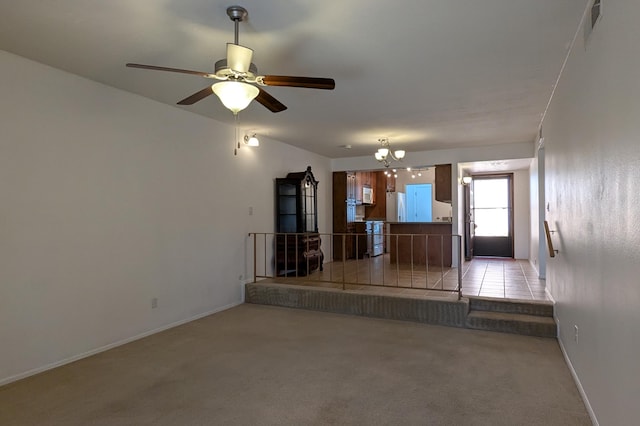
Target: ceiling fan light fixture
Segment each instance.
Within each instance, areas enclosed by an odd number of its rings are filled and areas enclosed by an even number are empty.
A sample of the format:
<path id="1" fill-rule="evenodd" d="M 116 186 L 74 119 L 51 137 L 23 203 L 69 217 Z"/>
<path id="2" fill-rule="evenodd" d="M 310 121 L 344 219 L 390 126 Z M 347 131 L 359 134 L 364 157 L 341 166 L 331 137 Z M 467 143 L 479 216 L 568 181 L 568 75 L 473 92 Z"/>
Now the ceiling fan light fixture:
<path id="1" fill-rule="evenodd" d="M 221 83 L 210 85 L 176 103 L 180 105 L 192 105 L 215 93 L 226 107 L 235 115 L 249 105 L 253 99 L 272 112 L 276 113 L 284 111 L 287 107 L 264 90 L 257 88 L 254 84 L 261 86 L 273 86 L 296 87 L 326 90 L 333 90 L 336 82 L 331 78 L 273 75 L 257 75 L 257 67 L 251 62 L 253 55 L 253 50 L 239 44 L 239 31 L 240 23 L 246 20 L 248 13 L 245 8 L 237 5 L 227 7 L 227 14 L 234 25 L 234 43 L 227 43 L 227 53 L 226 58 L 215 61 L 214 72 L 208 72 L 133 63 L 126 63 L 127 67 L 150 70 L 194 75 L 210 79 L 222 80 Z"/>
<path id="2" fill-rule="evenodd" d="M 238 112 L 244 109 L 249 105 L 251 101 L 257 97 L 259 93 L 259 89 L 251 84 L 235 81 L 224 81 L 212 85 L 212 90 L 220 99 L 226 108 L 232 111 L 235 116 Z"/>

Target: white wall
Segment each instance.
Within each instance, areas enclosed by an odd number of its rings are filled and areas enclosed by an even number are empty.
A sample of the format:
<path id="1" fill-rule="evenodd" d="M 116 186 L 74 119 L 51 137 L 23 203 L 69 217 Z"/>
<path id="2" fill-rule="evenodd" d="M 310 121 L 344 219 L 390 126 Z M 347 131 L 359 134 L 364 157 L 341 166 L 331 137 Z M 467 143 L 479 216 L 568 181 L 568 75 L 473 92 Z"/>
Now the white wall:
<path id="1" fill-rule="evenodd" d="M 533 160 L 529 170 L 530 176 L 530 206 L 531 218 L 529 251 L 531 264 L 536 270 L 540 279 L 546 279 L 546 264 L 548 253 L 547 243 L 542 221 L 545 219 L 545 192 L 544 187 L 545 183 L 544 160 L 544 146 L 538 141 L 535 142 L 536 152 L 536 156 Z"/>
<path id="2" fill-rule="evenodd" d="M 530 192 L 529 196 L 530 214 L 530 230 L 529 234 L 530 238 L 529 248 L 530 256 L 530 263 L 536 270 L 540 277 L 539 260 L 539 249 L 540 245 L 539 236 L 539 225 L 540 221 L 539 208 L 539 183 L 538 179 L 539 175 L 538 170 L 539 164 L 537 155 L 531 163 L 529 170 L 529 184 Z"/>
<path id="3" fill-rule="evenodd" d="M 0 384 L 5 383 L 143 334 L 241 303 L 242 283 L 251 274 L 247 233 L 274 231 L 274 179 L 310 166 L 319 180 L 320 232 L 331 230 L 330 160 L 262 137 L 259 149 L 243 148 L 233 157 L 233 128 L 191 113 L 112 88 L 0 51 L 0 66 L 4 83 L 0 103 L 0 310 Z M 151 310 L 151 298 L 158 298 L 158 307 Z"/>
<path id="4" fill-rule="evenodd" d="M 514 212 L 513 216 L 514 222 L 514 259 L 529 259 L 530 231 L 531 226 L 530 217 L 530 204 L 529 169 L 525 170 L 517 170 L 513 172 L 514 208 Z"/>
<path id="5" fill-rule="evenodd" d="M 546 218 L 558 232 L 553 238 L 559 254 L 547 262 L 547 283 L 557 303 L 556 311 L 560 327 L 560 340 L 598 422 L 603 425 L 619 425 L 636 424 L 640 415 L 638 400 L 640 393 L 640 254 L 640 116 L 640 56 L 637 49 L 640 36 L 640 2 L 636 0 L 603 1 L 602 16 L 586 45 L 580 31 L 543 122 L 545 149 L 546 198 L 551 206 Z M 575 340 L 574 325 L 579 326 L 579 338 Z"/>

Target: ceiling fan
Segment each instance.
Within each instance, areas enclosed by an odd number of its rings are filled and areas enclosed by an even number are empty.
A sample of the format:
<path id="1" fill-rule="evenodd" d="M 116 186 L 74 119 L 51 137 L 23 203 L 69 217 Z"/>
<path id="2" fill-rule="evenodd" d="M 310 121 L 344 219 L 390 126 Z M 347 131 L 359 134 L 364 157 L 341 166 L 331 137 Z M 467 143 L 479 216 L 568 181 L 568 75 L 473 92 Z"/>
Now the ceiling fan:
<path id="1" fill-rule="evenodd" d="M 316 89 L 333 90 L 335 86 L 335 80 L 328 78 L 304 77 L 268 75 L 257 75 L 257 67 L 251 62 L 253 50 L 238 44 L 239 23 L 246 19 L 248 13 L 246 9 L 240 6 L 229 6 L 226 13 L 234 23 L 235 27 L 234 43 L 227 43 L 227 58 L 219 60 L 215 63 L 215 72 L 213 73 L 132 63 L 127 63 L 126 67 L 190 74 L 220 81 L 193 94 L 178 102 L 179 105 L 191 105 L 214 93 L 218 96 L 224 105 L 236 115 L 239 111 L 247 107 L 254 98 L 261 104 L 274 113 L 285 111 L 287 107 L 259 86 L 278 86 L 299 87 Z"/>

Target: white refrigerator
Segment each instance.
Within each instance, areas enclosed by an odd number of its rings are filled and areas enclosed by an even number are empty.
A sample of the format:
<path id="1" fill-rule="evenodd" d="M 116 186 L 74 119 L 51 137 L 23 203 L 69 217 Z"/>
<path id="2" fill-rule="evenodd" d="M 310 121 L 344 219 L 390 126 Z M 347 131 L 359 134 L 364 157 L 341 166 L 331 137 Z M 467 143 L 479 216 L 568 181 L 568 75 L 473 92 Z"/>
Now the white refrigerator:
<path id="1" fill-rule="evenodd" d="M 386 218 L 387 222 L 406 222 L 406 194 L 402 192 L 386 192 Z"/>

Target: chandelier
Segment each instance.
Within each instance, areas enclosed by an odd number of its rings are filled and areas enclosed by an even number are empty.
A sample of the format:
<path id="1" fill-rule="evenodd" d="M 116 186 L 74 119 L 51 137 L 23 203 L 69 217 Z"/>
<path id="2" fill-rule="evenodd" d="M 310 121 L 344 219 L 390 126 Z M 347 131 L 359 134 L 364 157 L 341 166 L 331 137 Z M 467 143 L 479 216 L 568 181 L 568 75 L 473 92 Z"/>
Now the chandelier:
<path id="1" fill-rule="evenodd" d="M 405 157 L 405 150 L 398 150 L 392 151 L 390 145 L 389 138 L 381 138 L 377 140 L 380 142 L 381 146 L 374 155 L 375 155 L 376 160 L 384 164 L 384 166 L 388 168 L 391 164 L 391 160 L 400 161 Z"/>

